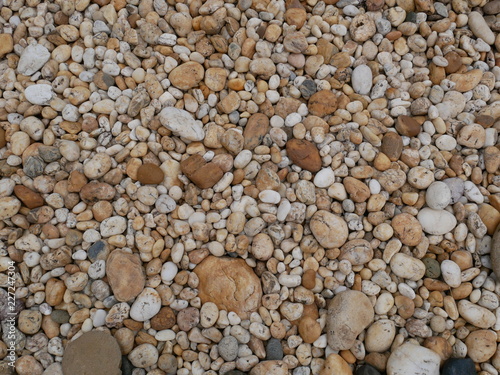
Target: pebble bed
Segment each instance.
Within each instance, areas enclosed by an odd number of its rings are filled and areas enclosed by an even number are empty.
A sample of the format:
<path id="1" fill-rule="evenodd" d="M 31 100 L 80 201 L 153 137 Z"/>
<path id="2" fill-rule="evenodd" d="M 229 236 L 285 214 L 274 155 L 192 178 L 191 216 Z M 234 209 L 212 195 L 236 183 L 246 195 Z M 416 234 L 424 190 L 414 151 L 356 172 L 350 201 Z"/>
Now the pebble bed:
<path id="1" fill-rule="evenodd" d="M 0 375 L 69 375 L 269 375 L 499 375 L 500 368 L 500 246 L 500 0 L 176 0 L 0 0 Z"/>

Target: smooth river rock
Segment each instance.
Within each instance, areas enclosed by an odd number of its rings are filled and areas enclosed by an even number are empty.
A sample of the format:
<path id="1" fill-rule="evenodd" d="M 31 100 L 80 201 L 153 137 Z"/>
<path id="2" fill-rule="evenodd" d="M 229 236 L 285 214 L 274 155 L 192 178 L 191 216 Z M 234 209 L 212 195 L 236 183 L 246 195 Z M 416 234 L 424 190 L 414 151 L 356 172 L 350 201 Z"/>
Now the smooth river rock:
<path id="1" fill-rule="evenodd" d="M 374 310 L 370 301 L 364 293 L 352 290 L 347 290 L 336 295 L 329 303 L 326 323 L 327 337 L 328 345 L 334 350 L 348 350 L 353 346 L 357 337 L 367 326 L 371 324 L 374 318 Z"/>
<path id="2" fill-rule="evenodd" d="M 344 219 L 329 212 L 324 210 L 319 210 L 312 217 L 309 225 L 314 236 L 321 246 L 325 248 L 339 248 L 345 243 L 349 234 L 347 225 Z"/>
<path id="3" fill-rule="evenodd" d="M 405 343 L 392 352 L 387 362 L 387 375 L 439 375 L 440 357 L 437 353 L 427 348 L 410 343 Z"/>
<path id="4" fill-rule="evenodd" d="M 447 211 L 443 210 L 437 210 L 426 207 L 424 208 L 418 213 L 417 218 L 421 224 L 422 228 L 426 233 L 434 235 L 443 235 L 453 230 L 457 224 L 457 220 L 453 214 Z"/>

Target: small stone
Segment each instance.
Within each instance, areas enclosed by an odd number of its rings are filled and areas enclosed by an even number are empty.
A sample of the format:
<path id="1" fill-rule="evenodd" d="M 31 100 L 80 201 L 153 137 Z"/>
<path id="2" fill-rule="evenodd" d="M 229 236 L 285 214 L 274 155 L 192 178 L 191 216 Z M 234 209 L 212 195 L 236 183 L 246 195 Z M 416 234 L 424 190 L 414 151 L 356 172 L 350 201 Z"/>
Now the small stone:
<path id="1" fill-rule="evenodd" d="M 163 126 L 164 126 L 175 134 L 189 141 L 200 141 L 204 139 L 205 135 L 201 123 L 193 118 L 191 114 L 184 110 L 172 107 L 167 107 L 162 110 L 158 116 L 159 119 Z"/>
<path id="2" fill-rule="evenodd" d="M 224 257 L 220 257 L 209 256 L 195 267 L 194 271 L 199 278 L 199 293 L 202 303 L 211 302 L 215 303 L 219 309 L 236 312 L 242 319 L 246 319 L 251 313 L 257 310 L 261 303 L 262 291 L 260 280 L 242 258 L 235 259 Z"/>
<path id="3" fill-rule="evenodd" d="M 309 112 L 313 115 L 320 117 L 323 117 L 331 114 L 337 110 L 338 103 L 337 102 L 337 98 L 334 93 L 329 90 L 321 90 L 312 95 L 309 100 L 308 103 Z"/>
<path id="4" fill-rule="evenodd" d="M 397 238 L 404 244 L 408 246 L 417 246 L 421 242 L 423 233 L 422 232 L 422 227 L 418 220 L 413 216 L 407 213 L 403 213 L 395 216 L 392 221 L 391 225 Z"/>
<path id="5" fill-rule="evenodd" d="M 426 267 L 425 276 L 429 278 L 435 279 L 439 278 L 441 274 L 441 270 L 439 262 L 432 258 L 426 257 L 422 259 L 422 261 Z"/>
<path id="6" fill-rule="evenodd" d="M 393 341 L 396 334 L 396 328 L 395 324 L 392 320 L 386 319 L 381 319 L 371 324 L 367 331 L 365 339 L 365 347 L 368 352 L 378 352 L 383 353 L 390 349 Z"/>
<path id="7" fill-rule="evenodd" d="M 312 217 L 309 225 L 312 233 L 321 246 L 328 249 L 331 248 L 340 248 L 346 241 L 349 233 L 347 225 L 344 219 L 329 212 L 324 210 L 319 210 Z"/>
<path id="8" fill-rule="evenodd" d="M 314 144 L 306 140 L 292 139 L 286 143 L 287 154 L 292 161 L 298 166 L 311 172 L 318 172 L 321 168 L 322 161 L 318 150 Z"/>
<path id="9" fill-rule="evenodd" d="M 458 73 L 450 75 L 448 78 L 449 79 L 456 84 L 455 90 L 459 92 L 466 92 L 471 90 L 476 87 L 479 83 L 483 75 L 483 71 L 479 69 L 474 69 L 462 74 L 458 74 Z M 487 27 L 485 22 L 483 21 L 485 26 Z M 476 11 L 471 13 L 477 13 Z"/>
<path id="10" fill-rule="evenodd" d="M 270 361 L 264 361 L 260 362 L 255 366 L 254 366 L 250 372 L 250 375 L 266 375 L 270 374 L 277 375 L 288 375 L 288 369 L 287 365 L 283 362 L 278 360 L 272 360 Z"/>
<path id="11" fill-rule="evenodd" d="M 381 373 L 374 367 L 370 365 L 363 365 L 356 370 L 355 375 L 381 375 Z"/>
<path id="12" fill-rule="evenodd" d="M 438 235 L 443 235 L 453 230 L 457 224 L 457 221 L 454 215 L 447 211 L 443 210 L 436 210 L 429 208 L 424 208 L 418 213 L 417 218 L 421 225 L 423 230 L 429 234 Z"/>
<path id="13" fill-rule="evenodd" d="M 214 162 L 207 163 L 203 157 L 198 154 L 195 154 L 184 160 L 180 163 L 181 171 L 193 182 L 201 189 L 212 188 L 223 176 L 223 171 Z"/>
<path id="14" fill-rule="evenodd" d="M 476 375 L 477 373 L 474 362 L 471 358 L 449 358 L 444 364 L 442 368 L 441 375 Z"/>
<path id="15" fill-rule="evenodd" d="M 161 299 L 159 293 L 155 289 L 147 287 L 137 297 L 130 309 L 130 317 L 138 322 L 142 322 L 150 319 L 154 316 L 160 311 L 161 305 Z"/>
<path id="16" fill-rule="evenodd" d="M 361 292 L 352 290 L 348 290 L 337 294 L 330 302 L 328 308 L 327 323 L 326 321 L 328 345 L 334 350 L 348 350 L 353 346 L 357 337 L 367 326 L 371 324 L 374 318 L 374 311 L 371 303 L 367 296 Z"/>
<path id="17" fill-rule="evenodd" d="M 273 338 L 272 338 L 268 340 L 266 347 L 266 360 L 282 360 L 284 355 L 283 348 L 281 343 L 279 339 Z"/>
<path id="18" fill-rule="evenodd" d="M 366 41 L 372 37 L 376 32 L 376 27 L 374 22 L 371 17 L 366 14 L 357 14 L 353 19 L 350 24 L 349 31 L 353 40 L 356 42 L 361 43 Z"/>
<path id="19" fill-rule="evenodd" d="M 157 363 L 159 357 L 157 348 L 153 345 L 149 343 L 145 343 L 140 345 L 139 345 L 130 352 L 128 358 L 133 365 L 138 368 L 146 368 L 151 366 Z"/>
<path id="20" fill-rule="evenodd" d="M 483 41 L 492 46 L 495 42 L 495 35 L 492 31 L 483 17 L 479 12 L 474 11 L 468 14 L 468 24 L 470 29 L 475 36 L 479 38 L 483 39 Z"/>
<path id="21" fill-rule="evenodd" d="M 496 320 L 495 314 L 489 310 L 481 306 L 472 303 L 466 300 L 460 300 L 457 304 L 459 315 L 469 323 L 477 327 L 485 329 L 492 327 L 495 324 Z"/>
<path id="22" fill-rule="evenodd" d="M 64 351 L 64 355 L 62 361 L 63 374 L 99 374 L 120 375 L 121 353 L 120 348 L 116 340 L 108 333 L 97 331 L 92 331 L 83 334 L 75 340 L 70 342 Z"/>
<path id="23" fill-rule="evenodd" d="M 217 345 L 218 351 L 220 356 L 226 361 L 232 361 L 236 359 L 238 354 L 238 342 L 236 338 L 232 336 L 225 336 Z"/>
<path id="24" fill-rule="evenodd" d="M 20 312 L 18 319 L 18 327 L 21 332 L 28 334 L 33 335 L 39 331 L 41 326 L 42 320 L 42 315 L 39 311 L 29 310 L 24 310 Z"/>
<path id="25" fill-rule="evenodd" d="M 13 39 L 11 34 L 0 34 L 0 57 L 2 58 L 8 53 L 12 52 L 13 50 Z"/>
<path id="26" fill-rule="evenodd" d="M 110 237 L 115 235 L 122 234 L 126 230 L 127 226 L 127 221 L 124 217 L 118 216 L 113 216 L 103 220 L 100 225 L 100 232 L 103 237 Z"/>
<path id="27" fill-rule="evenodd" d="M 338 354 L 332 353 L 327 356 L 323 369 L 319 373 L 319 375 L 328 375 L 332 374 L 339 375 L 352 375 L 352 371 L 350 365 Z"/>
<path id="28" fill-rule="evenodd" d="M 175 68 L 171 71 L 169 75 L 169 79 L 174 86 L 182 90 L 188 90 L 192 88 L 197 87 L 203 78 L 205 73 L 202 65 L 198 63 L 193 61 L 189 61 Z"/>
<path id="29" fill-rule="evenodd" d="M 264 137 L 269 131 L 269 118 L 261 113 L 254 113 L 248 120 L 243 132 L 244 144 L 244 148 L 248 150 L 252 150 L 256 147 L 261 144 Z"/>
<path id="30" fill-rule="evenodd" d="M 17 214 L 21 207 L 21 202 L 17 199 L 14 197 L 3 197 L 1 198 L 0 199 L 0 220 L 4 220 L 10 218 L 16 214 Z"/>
<path id="31" fill-rule="evenodd" d="M 14 193 L 16 197 L 20 199 L 24 205 L 30 209 L 40 207 L 44 205 L 44 200 L 41 195 L 22 185 L 16 185 L 14 189 Z"/>
<path id="32" fill-rule="evenodd" d="M 154 164 L 150 163 L 145 163 L 140 166 L 137 171 L 137 179 L 143 184 L 161 184 L 164 178 L 164 174 L 160 167 Z"/>
<path id="33" fill-rule="evenodd" d="M 350 197 L 354 202 L 359 203 L 365 202 L 370 196 L 370 190 L 368 186 L 361 181 L 355 178 L 351 177 L 345 177 L 343 181 L 346 190 L 349 194 Z"/>
<path id="34" fill-rule="evenodd" d="M 437 181 L 439 182 L 434 182 L 427 188 L 426 195 L 426 202 L 429 207 L 436 210 L 441 210 L 445 208 L 450 204 L 452 196 L 451 191 L 448 186 L 443 182 Z"/>
<path id="35" fill-rule="evenodd" d="M 475 362 L 481 363 L 487 361 L 495 354 L 497 347 L 496 340 L 497 336 L 495 332 L 491 330 L 476 330 L 468 335 L 465 341 L 467 348 L 467 355 Z"/>
<path id="36" fill-rule="evenodd" d="M 400 115 L 397 119 L 395 123 L 395 127 L 399 134 L 404 136 L 413 137 L 417 136 L 420 132 L 421 126 L 416 120 L 411 117 L 404 115 Z"/>
<path id="37" fill-rule="evenodd" d="M 459 266 L 454 262 L 450 260 L 444 260 L 441 264 L 441 272 L 444 280 L 450 287 L 455 288 L 459 287 L 461 284 L 461 270 Z"/>
<path id="38" fill-rule="evenodd" d="M 29 44 L 23 51 L 19 60 L 17 67 L 18 72 L 23 75 L 30 76 L 42 68 L 45 63 L 49 60 L 51 55 L 45 46 L 38 44 Z"/>
<path id="39" fill-rule="evenodd" d="M 396 161 L 400 158 L 403 148 L 403 144 L 401 136 L 394 132 L 389 132 L 384 135 L 382 140 L 382 144 L 380 150 L 392 161 Z"/>
<path id="40" fill-rule="evenodd" d="M 178 312 L 177 318 L 177 322 L 179 329 L 183 331 L 188 332 L 199 324 L 200 320 L 200 313 L 198 309 L 194 307 L 189 307 Z"/>
<path id="41" fill-rule="evenodd" d="M 390 264 L 392 272 L 399 277 L 410 280 L 415 281 L 420 280 L 424 276 L 426 269 L 424 263 L 420 260 L 409 255 L 402 253 L 396 253 L 391 259 Z"/>
<path id="42" fill-rule="evenodd" d="M 132 300 L 143 290 L 145 283 L 145 276 L 142 267 L 142 263 L 138 257 L 122 250 L 114 250 L 110 255 L 106 263 L 106 272 L 109 284 L 110 285 L 117 300 L 125 302 Z"/>
<path id="43" fill-rule="evenodd" d="M 369 94 L 372 87 L 372 72 L 370 68 L 366 65 L 358 65 L 353 71 L 351 79 L 353 88 L 355 92 L 361 95 L 365 95 Z"/>
<path id="44" fill-rule="evenodd" d="M 430 375 L 439 375 L 440 359 L 439 355 L 433 351 L 424 347 L 410 343 L 405 343 L 392 352 L 387 362 L 387 375 L 419 375 L 423 374 Z"/>
<path id="45" fill-rule="evenodd" d="M 176 323 L 176 316 L 173 310 L 169 307 L 166 306 L 161 308 L 159 312 L 151 320 L 151 327 L 158 331 L 172 328 Z"/>
<path id="46" fill-rule="evenodd" d="M 24 94 L 27 100 L 31 103 L 37 105 L 48 105 L 52 98 L 54 94 L 52 90 L 52 86 L 47 84 L 37 84 L 28 86 L 25 90 Z"/>

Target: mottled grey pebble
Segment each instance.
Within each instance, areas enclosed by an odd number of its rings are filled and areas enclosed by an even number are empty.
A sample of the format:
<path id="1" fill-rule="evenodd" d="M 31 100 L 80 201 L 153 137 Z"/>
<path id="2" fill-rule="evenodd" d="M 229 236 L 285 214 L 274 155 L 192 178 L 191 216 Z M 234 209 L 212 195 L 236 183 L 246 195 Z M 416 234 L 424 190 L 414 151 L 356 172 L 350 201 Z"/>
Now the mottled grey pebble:
<path id="1" fill-rule="evenodd" d="M 275 338 L 271 338 L 268 342 L 266 348 L 266 360 L 282 360 L 284 355 L 282 346 L 280 340 L 279 340 Z"/>
<path id="2" fill-rule="evenodd" d="M 106 260 L 108 253 L 109 255 L 109 250 L 106 242 L 102 241 L 97 241 L 87 250 L 87 254 L 89 259 L 93 262 L 97 260 Z"/>
<path id="3" fill-rule="evenodd" d="M 306 99 L 310 98 L 317 90 L 317 86 L 315 82 L 312 80 L 305 80 L 299 88 L 300 91 L 303 97 Z"/>
<path id="4" fill-rule="evenodd" d="M 228 361 L 232 361 L 236 359 L 238 352 L 238 342 L 236 338 L 232 336 L 225 336 L 218 344 L 218 350 L 220 355 L 224 360 Z"/>
<path id="5" fill-rule="evenodd" d="M 38 148 L 38 151 L 40 156 L 45 162 L 50 163 L 58 160 L 62 157 L 60 153 L 58 148 L 53 146 L 47 146 L 43 145 Z"/>
<path id="6" fill-rule="evenodd" d="M 425 265 L 426 269 L 425 274 L 426 277 L 436 279 L 441 275 L 441 271 L 439 262 L 437 260 L 430 258 L 427 257 L 422 259 L 422 261 Z"/>
<path id="7" fill-rule="evenodd" d="M 64 324 L 69 322 L 69 319 L 70 317 L 68 312 L 64 310 L 53 310 L 51 314 L 51 319 L 55 322 L 60 324 Z"/>
<path id="8" fill-rule="evenodd" d="M 451 191 L 451 199 L 450 204 L 453 204 L 459 201 L 462 196 L 463 196 L 464 192 L 464 182 L 462 179 L 458 178 L 448 178 L 442 181 L 448 186 Z"/>

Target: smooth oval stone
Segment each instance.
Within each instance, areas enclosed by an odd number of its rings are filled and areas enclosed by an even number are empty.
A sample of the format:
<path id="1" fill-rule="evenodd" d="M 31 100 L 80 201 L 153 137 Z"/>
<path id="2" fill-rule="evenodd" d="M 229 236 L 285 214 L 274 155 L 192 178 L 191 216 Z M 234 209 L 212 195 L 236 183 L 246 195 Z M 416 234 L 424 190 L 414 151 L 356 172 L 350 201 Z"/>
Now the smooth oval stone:
<path id="1" fill-rule="evenodd" d="M 457 221 L 454 215 L 447 211 L 443 210 L 436 210 L 429 208 L 424 208 L 418 213 L 417 217 L 422 227 L 425 232 L 434 235 L 443 235 L 450 232 L 456 227 Z"/>
<path id="2" fill-rule="evenodd" d="M 471 358 L 449 358 L 444 364 L 442 368 L 441 375 L 475 375 L 477 374 L 474 363 Z"/>
<path id="3" fill-rule="evenodd" d="M 51 319 L 55 322 L 61 324 L 68 323 L 70 317 L 68 312 L 64 310 L 53 310 L 51 314 Z"/>
<path id="4" fill-rule="evenodd" d="M 158 184 L 162 183 L 164 178 L 164 174 L 162 170 L 156 165 L 151 163 L 147 163 L 140 166 L 137 171 L 137 179 L 143 184 Z"/>
<path id="5" fill-rule="evenodd" d="M 70 342 L 65 350 L 62 362 L 63 374 L 83 374 L 106 375 L 121 375 L 120 365 L 122 357 L 120 348 L 115 338 L 109 334 L 98 331 L 91 331 L 84 334 L 74 341 Z"/>
<path id="6" fill-rule="evenodd" d="M 380 375 L 380 372 L 376 369 L 370 365 L 363 365 L 356 370 L 355 375 Z"/>

